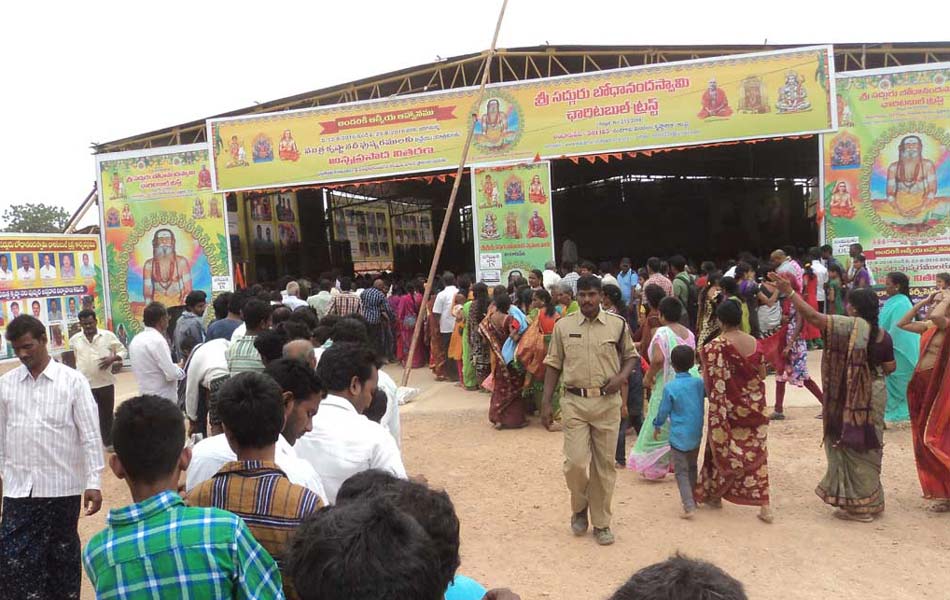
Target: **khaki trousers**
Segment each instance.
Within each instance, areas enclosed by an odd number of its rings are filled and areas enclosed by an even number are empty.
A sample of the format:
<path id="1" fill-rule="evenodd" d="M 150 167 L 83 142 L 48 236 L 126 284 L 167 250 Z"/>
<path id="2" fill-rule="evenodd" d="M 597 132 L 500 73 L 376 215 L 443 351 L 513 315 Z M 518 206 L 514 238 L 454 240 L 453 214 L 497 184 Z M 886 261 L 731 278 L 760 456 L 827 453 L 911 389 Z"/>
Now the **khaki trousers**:
<path id="1" fill-rule="evenodd" d="M 607 397 L 583 398 L 566 392 L 561 400 L 562 424 L 564 435 L 564 472 L 571 499 L 572 513 L 578 513 L 589 507 L 590 520 L 594 528 L 609 528 L 612 515 L 611 504 L 616 478 L 614 461 L 620 418 L 621 397 L 619 393 Z"/>

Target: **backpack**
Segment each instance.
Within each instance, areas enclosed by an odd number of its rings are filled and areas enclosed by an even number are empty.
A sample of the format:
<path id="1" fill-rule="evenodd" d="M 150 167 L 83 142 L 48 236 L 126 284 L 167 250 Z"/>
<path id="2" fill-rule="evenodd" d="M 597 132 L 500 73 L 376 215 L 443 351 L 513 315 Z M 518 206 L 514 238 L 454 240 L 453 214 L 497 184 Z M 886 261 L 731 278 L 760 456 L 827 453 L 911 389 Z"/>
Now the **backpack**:
<path id="1" fill-rule="evenodd" d="M 689 322 L 687 326 L 695 332 L 697 327 L 697 323 L 699 308 L 699 291 L 695 283 L 695 279 L 687 273 L 681 272 L 674 278 L 686 283 L 688 292 L 687 301 L 685 307 Z"/>

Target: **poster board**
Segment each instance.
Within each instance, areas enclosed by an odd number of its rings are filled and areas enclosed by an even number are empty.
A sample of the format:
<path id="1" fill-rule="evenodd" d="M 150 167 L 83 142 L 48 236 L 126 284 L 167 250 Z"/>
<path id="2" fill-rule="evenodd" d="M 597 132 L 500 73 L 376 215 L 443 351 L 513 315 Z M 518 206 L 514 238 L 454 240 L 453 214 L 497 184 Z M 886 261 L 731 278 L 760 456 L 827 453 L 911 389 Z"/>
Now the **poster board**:
<path id="1" fill-rule="evenodd" d="M 758 53 L 740 54 L 488 85 L 483 99 L 477 87 L 471 87 L 290 111 L 209 119 L 207 136 L 213 155 L 214 186 L 217 191 L 241 191 L 455 169 L 473 115 L 478 115 L 469 160 L 475 164 L 552 158 L 835 131 L 837 114 L 832 110 L 834 63 L 830 44 Z"/>
<path id="2" fill-rule="evenodd" d="M 840 124 L 839 132 L 822 135 L 822 204 L 825 216 L 825 239 L 844 266 L 848 266 L 848 248 L 851 243 L 861 243 L 877 284 L 883 284 L 885 274 L 894 271 L 905 272 L 918 296 L 933 287 L 936 273 L 950 271 L 950 62 L 843 73 L 837 76 L 836 110 Z"/>
<path id="3" fill-rule="evenodd" d="M 42 321 L 47 330 L 50 353 L 58 354 L 69 349 L 69 337 L 79 331 L 78 314 L 83 309 L 95 309 L 100 324 L 104 327 L 107 322 L 100 243 L 97 235 L 69 235 L 1 233 L 0 238 L 0 337 L 4 338 L 0 346 L 0 360 L 14 358 L 12 348 L 3 336 L 10 321 L 20 314 L 31 314 Z"/>
<path id="4" fill-rule="evenodd" d="M 130 341 L 142 328 L 142 312 L 149 302 L 158 301 L 170 307 L 183 305 L 185 296 L 193 289 L 205 291 L 211 300 L 217 280 L 217 289 L 230 288 L 232 276 L 225 199 L 212 191 L 209 155 L 205 144 L 190 145 L 96 155 L 96 160 L 102 229 L 106 250 L 105 254 L 110 313 L 115 334 L 124 333 Z"/>
<path id="5" fill-rule="evenodd" d="M 475 260 L 477 279 L 489 285 L 506 284 L 511 273 L 517 270 L 526 280 L 529 270 L 543 269 L 546 262 L 554 259 L 554 246 L 550 162 L 540 161 L 513 165 L 477 166 L 472 168 L 472 217 Z"/>
<path id="6" fill-rule="evenodd" d="M 330 199 L 334 240 L 349 242 L 355 271 L 360 272 L 389 270 L 393 269 L 393 244 L 389 205 L 384 201 L 369 201 L 345 197 L 338 194 L 331 194 Z"/>

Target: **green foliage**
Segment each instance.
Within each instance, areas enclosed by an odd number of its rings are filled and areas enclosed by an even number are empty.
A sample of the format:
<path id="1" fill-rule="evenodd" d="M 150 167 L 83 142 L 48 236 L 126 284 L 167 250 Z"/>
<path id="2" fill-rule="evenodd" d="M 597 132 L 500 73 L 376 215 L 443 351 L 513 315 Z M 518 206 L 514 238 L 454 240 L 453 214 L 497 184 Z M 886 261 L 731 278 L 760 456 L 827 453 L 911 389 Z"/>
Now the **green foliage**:
<path id="1" fill-rule="evenodd" d="M 24 203 L 6 208 L 0 218 L 7 226 L 2 231 L 17 233 L 61 233 L 67 225 L 70 215 L 64 208 L 40 203 Z"/>

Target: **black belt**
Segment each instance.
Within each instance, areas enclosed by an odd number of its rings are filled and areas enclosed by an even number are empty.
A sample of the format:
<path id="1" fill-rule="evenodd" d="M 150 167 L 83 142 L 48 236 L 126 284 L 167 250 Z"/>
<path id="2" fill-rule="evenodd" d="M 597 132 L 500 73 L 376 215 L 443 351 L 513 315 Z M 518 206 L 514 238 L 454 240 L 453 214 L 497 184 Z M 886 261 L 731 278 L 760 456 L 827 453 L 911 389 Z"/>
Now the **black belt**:
<path id="1" fill-rule="evenodd" d="M 610 395 L 605 390 L 605 388 L 582 388 L 566 387 L 565 391 L 571 394 L 585 398 L 600 397 Z"/>

